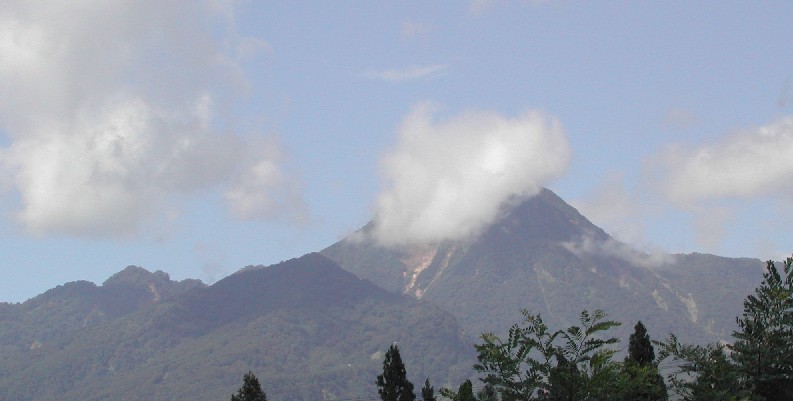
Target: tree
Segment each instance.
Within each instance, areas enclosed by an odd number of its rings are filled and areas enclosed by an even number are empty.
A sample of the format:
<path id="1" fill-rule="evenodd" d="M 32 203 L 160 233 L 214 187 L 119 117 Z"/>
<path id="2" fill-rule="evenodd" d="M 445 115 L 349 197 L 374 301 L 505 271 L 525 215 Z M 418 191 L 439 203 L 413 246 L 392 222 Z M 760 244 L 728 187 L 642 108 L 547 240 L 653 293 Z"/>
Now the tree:
<path id="1" fill-rule="evenodd" d="M 763 281 L 753 294 L 748 296 L 744 302 L 744 311 L 742 317 L 736 319 L 740 329 L 732 334 L 738 340 L 730 347 L 733 359 L 738 366 L 738 370 L 746 388 L 756 395 L 757 399 L 772 401 L 793 399 L 793 258 L 787 258 L 784 264 L 782 274 L 776 267 L 773 261 L 767 261 L 767 269 L 763 276 Z"/>
<path id="2" fill-rule="evenodd" d="M 449 399 L 453 401 L 477 401 L 477 399 L 474 395 L 472 382 L 470 380 L 466 379 L 458 388 L 456 392 L 448 388 L 441 388 L 441 394 L 442 396 Z"/>
<path id="3" fill-rule="evenodd" d="M 593 312 L 583 311 L 579 318 L 580 326 L 572 326 L 566 329 L 551 332 L 539 316 L 523 310 L 524 325 L 512 325 L 505 342 L 490 332 L 482 335 L 483 344 L 477 344 L 478 362 L 473 368 L 484 376 L 480 380 L 495 389 L 503 401 L 527 401 L 568 396 L 560 399 L 605 399 L 615 393 L 618 373 L 617 364 L 611 361 L 614 351 L 607 347 L 619 341 L 615 338 L 600 338 L 600 334 L 621 323 L 615 321 L 605 320 L 606 314 L 599 310 Z"/>
<path id="4" fill-rule="evenodd" d="M 725 351 L 725 346 L 718 344 L 710 344 L 706 346 L 680 344 L 675 335 L 671 334 L 665 342 L 655 343 L 660 346 L 659 359 L 671 358 L 671 362 L 679 364 L 676 371 L 669 375 L 670 387 L 685 401 L 705 401 L 744 400 L 751 395 L 743 387 L 739 379 L 737 367 L 729 358 Z"/>
<path id="5" fill-rule="evenodd" d="M 556 354 L 556 366 L 552 367 L 549 372 L 547 393 L 544 399 L 551 401 L 574 401 L 583 399 L 585 390 L 582 385 L 581 373 L 576 365 L 572 363 L 560 352 Z"/>
<path id="6" fill-rule="evenodd" d="M 266 395 L 262 389 L 259 380 L 252 372 L 249 372 L 244 375 L 242 387 L 239 388 L 236 395 L 232 393 L 231 401 L 267 401 Z"/>
<path id="7" fill-rule="evenodd" d="M 478 392 L 477 391 L 476 399 L 480 401 L 499 401 L 498 395 L 492 385 L 486 385 Z"/>
<path id="8" fill-rule="evenodd" d="M 540 388 L 545 382 L 550 369 L 551 362 L 554 352 L 553 343 L 559 332 L 551 333 L 543 321 L 540 315 L 535 315 L 526 310 L 521 310 L 525 318 L 523 326 L 516 324 L 509 329 L 506 341 L 501 339 L 493 333 L 483 333 L 481 337 L 482 343 L 476 345 L 478 363 L 474 365 L 474 370 L 485 375 L 480 380 L 496 389 L 503 401 L 534 400 Z"/>
<path id="9" fill-rule="evenodd" d="M 650 364 L 654 361 L 655 357 L 654 349 L 645 327 L 641 321 L 638 321 L 634 328 L 634 333 L 630 335 L 629 342 L 629 354 L 627 358 L 634 361 L 641 366 L 646 366 Z"/>
<path id="10" fill-rule="evenodd" d="M 683 399 L 693 401 L 731 399 L 762 401 L 780 401 L 793 399 L 793 258 L 787 258 L 781 273 L 773 261 L 769 261 L 761 283 L 744 301 L 744 310 L 742 316 L 736 319 L 740 330 L 732 332 L 737 341 L 731 345 L 711 344 L 704 347 L 680 344 L 673 334 L 666 342 L 658 343 L 662 348 L 659 355 L 662 359 L 671 356 L 674 361 L 683 363 L 676 372 L 669 376 L 671 387 L 681 395 Z"/>
<path id="11" fill-rule="evenodd" d="M 437 401 L 435 396 L 434 393 L 434 389 L 431 385 L 429 379 L 430 378 L 427 378 L 421 391 L 422 397 L 422 401 Z"/>
<path id="12" fill-rule="evenodd" d="M 415 397 L 413 384 L 407 378 L 406 370 L 398 349 L 397 345 L 391 345 L 385 356 L 383 364 L 383 374 L 377 376 L 376 383 L 378 387 L 378 392 L 382 401 L 415 401 Z"/>
<path id="13" fill-rule="evenodd" d="M 465 380 L 459 387 L 457 397 L 454 401 L 476 401 L 474 396 L 472 382 L 469 380 Z"/>
<path id="14" fill-rule="evenodd" d="M 666 386 L 655 362 L 655 355 L 654 348 L 644 325 L 639 320 L 634 328 L 634 332 L 629 339 L 629 353 L 622 364 L 622 371 L 625 378 L 624 388 L 622 389 L 624 401 L 644 400 L 651 401 L 663 401 L 668 399 Z"/>

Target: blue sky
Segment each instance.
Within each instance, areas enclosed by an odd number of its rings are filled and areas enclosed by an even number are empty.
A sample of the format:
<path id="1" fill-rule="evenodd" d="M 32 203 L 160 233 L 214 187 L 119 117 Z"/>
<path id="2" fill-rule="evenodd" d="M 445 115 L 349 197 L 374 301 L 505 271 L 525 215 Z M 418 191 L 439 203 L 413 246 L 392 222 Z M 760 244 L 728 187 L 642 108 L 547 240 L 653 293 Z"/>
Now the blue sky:
<path id="1" fill-rule="evenodd" d="M 702 252 L 769 259 L 792 253 L 793 150 L 793 3 L 782 1 L 581 1 L 361 2 L 268 2 L 216 0 L 163 2 L 117 1 L 0 4 L 0 241 L 0 300 L 19 302 L 66 281 L 85 279 L 99 283 L 129 264 L 164 270 L 177 279 L 192 277 L 212 282 L 246 265 L 274 263 L 326 247 L 376 217 L 380 223 L 377 239 L 385 246 L 474 235 L 496 217 L 505 199 L 530 196 L 546 185 L 620 240 L 646 253 Z"/>

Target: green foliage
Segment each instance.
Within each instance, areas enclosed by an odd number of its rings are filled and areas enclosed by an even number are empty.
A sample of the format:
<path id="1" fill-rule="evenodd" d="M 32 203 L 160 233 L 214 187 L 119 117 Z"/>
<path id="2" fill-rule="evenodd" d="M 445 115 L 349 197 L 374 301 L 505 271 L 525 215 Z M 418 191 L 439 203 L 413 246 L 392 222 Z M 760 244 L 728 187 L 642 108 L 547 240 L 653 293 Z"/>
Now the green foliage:
<path id="1" fill-rule="evenodd" d="M 233 274 L 219 287 L 198 288 L 122 316 L 105 315 L 104 321 L 82 325 L 83 318 L 92 310 L 73 315 L 75 332 L 50 339 L 27 334 L 0 338 L 0 342 L 14 340 L 0 359 L 0 400 L 29 401 L 99 401 L 117 399 L 129 401 L 183 401 L 199 399 L 228 399 L 230 391 L 239 387 L 239 379 L 251 369 L 266 386 L 268 400 L 296 401 L 338 398 L 358 398 L 376 394 L 374 377 L 380 373 L 384 351 L 395 338 L 400 339 L 400 352 L 422 357 L 410 365 L 410 372 L 458 383 L 465 379 L 474 360 L 473 351 L 451 315 L 427 304 L 389 293 L 333 265 L 314 258 Z M 10 305 L 1 308 L 0 334 L 15 333 L 19 323 L 27 323 L 27 316 L 46 312 L 54 315 L 91 292 L 62 289 L 36 300 L 36 309 L 30 312 L 28 304 Z M 234 319 L 209 313 L 231 309 L 221 305 L 246 303 L 258 305 L 255 309 L 245 307 L 246 313 L 233 312 Z M 43 345 L 32 350 L 30 345 L 37 338 Z M 288 296 L 291 302 L 280 302 Z"/>
<path id="2" fill-rule="evenodd" d="M 415 401 L 415 396 L 413 384 L 407 379 L 407 375 L 404 363 L 403 363 L 397 345 L 391 345 L 385 356 L 383 363 L 383 373 L 377 376 L 376 384 L 382 401 Z"/>
<path id="3" fill-rule="evenodd" d="M 781 273 L 776 267 L 773 261 L 767 261 L 767 270 L 763 276 L 763 281 L 753 294 L 748 296 L 744 302 L 744 311 L 742 317 L 736 319 L 740 329 L 732 334 L 737 340 L 731 348 L 734 361 L 746 387 L 759 399 L 768 400 L 793 400 L 793 258 L 787 258 Z"/>
<path id="4" fill-rule="evenodd" d="M 737 399 L 744 399 L 750 395 L 741 385 L 737 368 L 729 359 L 725 351 L 725 346 L 717 344 L 710 344 L 705 346 L 681 344 L 673 333 L 666 341 L 657 343 L 660 348 L 659 359 L 664 360 L 668 358 L 677 365 L 676 371 L 668 376 L 670 386 L 683 401 L 711 401 Z"/>
<path id="5" fill-rule="evenodd" d="M 601 334 L 621 323 L 605 319 L 606 314 L 599 310 L 592 313 L 582 311 L 579 318 L 580 326 L 572 326 L 564 330 L 550 332 L 540 316 L 523 310 L 524 320 L 523 325 L 513 325 L 508 332 L 508 337 L 505 342 L 490 332 L 482 335 L 482 343 L 475 346 L 478 353 L 478 362 L 473 368 L 483 375 L 482 382 L 494 388 L 503 401 L 554 399 L 568 399 L 572 400 L 613 395 L 617 387 L 618 365 L 610 360 L 615 352 L 607 347 L 618 342 L 616 338 L 600 338 Z"/>
<path id="6" fill-rule="evenodd" d="M 453 401 L 477 401 L 478 398 L 474 395 L 472 382 L 467 378 L 458 388 L 456 392 L 448 388 L 441 388 L 441 394 L 442 396 Z M 489 394 L 485 393 L 485 397 Z M 490 389 L 492 392 L 492 387 Z"/>
<path id="7" fill-rule="evenodd" d="M 652 401 L 664 401 L 668 399 L 667 388 L 663 378 L 659 371 L 658 366 L 654 364 L 650 364 L 642 366 L 632 360 L 626 360 L 622 365 L 622 384 L 620 390 L 622 401 L 629 401 L 641 400 Z"/>
<path id="8" fill-rule="evenodd" d="M 231 401 L 268 401 L 265 393 L 262 389 L 259 380 L 252 372 L 249 372 L 244 375 L 242 387 L 239 388 L 236 394 L 231 396 Z"/>
<path id="9" fill-rule="evenodd" d="M 476 401 L 474 396 L 472 383 L 470 380 L 466 380 L 458 387 L 457 398 L 453 401 Z"/>
<path id="10" fill-rule="evenodd" d="M 634 328 L 634 333 L 630 336 L 628 349 L 629 353 L 628 358 L 634 361 L 641 366 L 646 366 L 653 362 L 655 358 L 654 350 L 648 333 L 641 321 L 638 321 Z"/>
<path id="11" fill-rule="evenodd" d="M 427 378 L 421 391 L 422 397 L 422 401 L 437 401 L 434 392 L 434 388 L 430 383 L 429 378 Z"/>
<path id="12" fill-rule="evenodd" d="M 762 282 L 744 302 L 744 313 L 737 320 L 739 329 L 732 334 L 737 339 L 733 345 L 710 344 L 704 347 L 681 344 L 673 334 L 661 345 L 661 359 L 669 357 L 680 364 L 675 372 L 669 378 L 671 386 L 684 400 L 699 401 L 703 400 L 742 399 L 761 401 L 780 401 L 793 399 L 793 258 L 787 258 L 782 273 L 777 269 L 773 261 L 768 261 Z"/>
<path id="13" fill-rule="evenodd" d="M 480 401 L 499 401 L 498 395 L 496 391 L 492 385 L 485 385 L 478 393 L 477 391 L 476 399 Z"/>
<path id="14" fill-rule="evenodd" d="M 663 401 L 667 399 L 667 393 L 666 386 L 655 362 L 655 355 L 654 348 L 644 325 L 639 321 L 634 327 L 634 332 L 629 339 L 628 355 L 622 365 L 622 373 L 625 377 L 624 386 L 621 391 L 624 401 L 642 400 Z"/>

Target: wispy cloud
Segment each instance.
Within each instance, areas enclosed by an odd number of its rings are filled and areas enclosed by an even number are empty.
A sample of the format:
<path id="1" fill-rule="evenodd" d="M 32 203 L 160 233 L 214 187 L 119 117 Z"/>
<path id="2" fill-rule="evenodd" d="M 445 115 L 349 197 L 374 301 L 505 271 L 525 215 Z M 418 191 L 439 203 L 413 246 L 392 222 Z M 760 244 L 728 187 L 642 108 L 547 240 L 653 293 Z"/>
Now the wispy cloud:
<path id="1" fill-rule="evenodd" d="M 669 265 L 675 262 L 674 256 L 660 252 L 648 253 L 640 251 L 631 246 L 611 238 L 604 240 L 598 240 L 591 236 L 587 235 L 574 242 L 566 242 L 561 245 L 579 257 L 583 257 L 592 255 L 606 257 L 614 257 L 625 261 L 635 266 L 647 268 L 657 268 Z"/>
<path id="2" fill-rule="evenodd" d="M 441 64 L 433 64 L 435 65 L 419 66 L 410 66 L 404 69 L 394 69 L 378 71 L 371 71 L 364 74 L 366 77 L 374 79 L 379 79 L 394 83 L 410 81 L 437 76 L 441 75 L 447 71 L 449 65 Z"/>
<path id="3" fill-rule="evenodd" d="M 654 168 L 659 172 L 662 192 L 670 200 L 682 206 L 711 199 L 736 198 L 751 198 L 759 196 L 780 196 L 791 197 L 790 183 L 793 179 L 793 164 L 788 162 L 793 156 L 793 116 L 789 116 L 765 125 L 745 130 L 712 144 L 696 147 L 681 144 L 665 149 L 653 164 Z"/>
<path id="4" fill-rule="evenodd" d="M 199 1 L 187 7 L 177 2 L 151 7 L 145 3 L 130 0 L 110 2 L 50 3 L 18 2 L 0 12 L 0 128 L 8 137 L 9 146 L 0 150 L 0 172 L 21 202 L 16 218 L 31 233 L 88 236 L 120 236 L 134 234 L 143 222 L 162 217 L 182 196 L 208 191 L 228 191 L 228 207 L 243 219 L 271 215 L 274 209 L 301 203 L 291 199 L 281 204 L 279 192 L 289 185 L 279 164 L 285 157 L 275 141 L 253 141 L 220 122 L 230 120 L 227 109 L 215 106 L 246 91 L 247 85 L 241 62 L 267 47 L 264 41 L 235 33 L 232 1 Z"/>
<path id="5" fill-rule="evenodd" d="M 625 185 L 625 180 L 622 174 L 611 173 L 606 178 L 594 191 L 590 196 L 579 199 L 571 200 L 571 204 L 589 219 L 599 226 L 607 230 L 610 234 L 623 241 L 634 244 L 645 243 L 645 227 L 642 223 L 642 217 L 647 215 L 648 211 L 641 199 L 627 189 Z"/>
<path id="6" fill-rule="evenodd" d="M 466 112 L 438 123 L 433 118 L 436 107 L 427 103 L 417 106 L 404 120 L 399 130 L 399 138 L 396 147 L 382 158 L 382 174 L 385 181 L 385 189 L 378 199 L 373 236 L 382 245 L 398 245 L 414 243 L 428 243 L 474 236 L 498 217 L 501 207 L 508 199 L 529 197 L 538 193 L 542 187 L 560 176 L 566 169 L 570 155 L 567 139 L 558 121 L 535 111 L 511 118 L 491 111 Z"/>

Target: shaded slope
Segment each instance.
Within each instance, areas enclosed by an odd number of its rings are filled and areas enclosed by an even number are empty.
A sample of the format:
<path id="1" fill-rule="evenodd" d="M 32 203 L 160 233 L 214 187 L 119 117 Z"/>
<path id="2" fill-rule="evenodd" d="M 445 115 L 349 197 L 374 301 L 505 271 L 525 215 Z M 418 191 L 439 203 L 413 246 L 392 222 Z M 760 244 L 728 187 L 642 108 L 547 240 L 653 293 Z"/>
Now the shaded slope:
<path id="1" fill-rule="evenodd" d="M 129 266 L 108 279 L 100 286 L 88 281 L 70 282 L 47 291 L 25 302 L 17 304 L 0 303 L 0 350 L 5 354 L 24 351 L 56 341 L 92 326 L 121 317 L 140 309 L 159 302 L 165 301 L 196 288 L 201 288 L 205 286 L 200 280 L 172 281 L 168 275 L 162 271 L 150 272 L 138 266 Z"/>
<path id="2" fill-rule="evenodd" d="M 194 290 L 171 300 L 89 328 L 56 344 L 48 344 L 2 363 L 15 367 L 0 379 L 0 400 L 169 400 L 226 399 L 237 388 L 244 373 L 252 369 L 261 380 L 271 400 L 369 397 L 376 392 L 373 383 L 382 362 L 382 352 L 394 341 L 400 342 L 412 378 L 417 382 L 428 376 L 441 383 L 459 381 L 473 363 L 471 352 L 459 335 L 460 331 L 453 317 L 435 307 L 385 291 L 343 270 L 330 260 L 318 254 L 311 254 L 270 267 L 247 269 L 230 276 L 205 289 Z"/>

